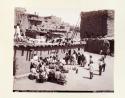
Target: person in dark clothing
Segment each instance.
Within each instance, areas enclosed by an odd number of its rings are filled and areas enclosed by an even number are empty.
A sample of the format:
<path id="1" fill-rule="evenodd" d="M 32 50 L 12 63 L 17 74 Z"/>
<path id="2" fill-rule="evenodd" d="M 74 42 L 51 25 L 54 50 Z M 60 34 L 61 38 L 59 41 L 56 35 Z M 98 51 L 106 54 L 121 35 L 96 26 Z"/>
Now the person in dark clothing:
<path id="1" fill-rule="evenodd" d="M 105 67 L 106 65 L 104 60 L 106 59 L 104 58 L 102 58 L 102 63 L 103 61 L 102 68 L 103 73 L 105 71 Z"/>
<path id="2" fill-rule="evenodd" d="M 92 55 L 90 55 L 90 59 L 88 65 L 88 66 L 93 62 Z"/>
<path id="3" fill-rule="evenodd" d="M 103 64 L 102 66 L 102 70 L 104 73 L 105 69 L 105 64 Z"/>
<path id="4" fill-rule="evenodd" d="M 78 62 L 77 60 L 78 64 L 79 66 L 81 61 L 81 56 L 79 52 L 78 55 Z"/>
<path id="5" fill-rule="evenodd" d="M 68 62 L 68 53 L 66 53 L 65 58 L 64 58 L 67 66 Z"/>
<path id="6" fill-rule="evenodd" d="M 81 66 L 84 67 L 85 65 L 85 57 L 82 53 L 81 58 Z"/>
<path id="7" fill-rule="evenodd" d="M 103 74 L 102 73 L 102 67 L 103 63 L 102 59 L 100 59 L 99 66 L 99 75 Z"/>
<path id="8" fill-rule="evenodd" d="M 103 74 L 102 73 L 102 67 L 103 66 L 99 65 L 99 75 Z"/>
<path id="9" fill-rule="evenodd" d="M 30 65 L 30 72 L 32 68 L 35 68 L 34 64 L 32 62 Z"/>
<path id="10" fill-rule="evenodd" d="M 71 50 L 69 50 L 68 53 L 68 55 L 71 55 Z"/>
<path id="11" fill-rule="evenodd" d="M 78 72 L 78 67 L 76 70 L 76 75 Z"/>

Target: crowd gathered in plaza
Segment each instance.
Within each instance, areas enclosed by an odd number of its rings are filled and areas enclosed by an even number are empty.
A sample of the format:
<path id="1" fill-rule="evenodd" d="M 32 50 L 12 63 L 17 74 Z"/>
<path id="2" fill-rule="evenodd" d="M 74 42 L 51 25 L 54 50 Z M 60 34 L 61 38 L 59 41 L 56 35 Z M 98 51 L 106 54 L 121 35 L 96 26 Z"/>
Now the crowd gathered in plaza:
<path id="1" fill-rule="evenodd" d="M 64 58 L 60 59 L 58 56 L 60 55 L 56 54 L 50 55 L 46 57 L 41 57 L 40 55 L 40 57 L 36 54 L 35 53 L 32 59 L 31 58 L 30 73 L 29 78 L 32 79 L 36 79 L 37 82 L 43 82 L 48 81 L 55 82 L 61 84 L 65 84 L 67 82 L 66 79 L 66 74 L 71 70 L 75 71 L 76 74 L 78 74 L 79 70 L 79 66 L 84 68 L 85 67 L 87 66 L 88 68 L 88 73 L 90 74 L 89 78 L 92 79 L 94 74 L 94 66 L 96 65 L 94 65 L 96 61 L 93 60 L 93 56 L 91 55 L 89 55 L 89 60 L 87 60 L 85 55 L 83 54 L 85 53 L 76 52 L 78 51 L 73 50 L 69 49 L 71 50 L 68 50 L 65 54 Z M 100 55 L 100 59 L 98 61 L 98 72 L 101 77 L 102 73 L 102 72 L 106 71 L 105 70 L 106 63 L 105 62 L 106 55 Z M 69 66 L 70 66 L 70 68 L 66 67 Z"/>
<path id="2" fill-rule="evenodd" d="M 92 79 L 94 74 L 94 70 L 95 62 L 97 62 L 92 59 L 95 58 L 91 55 L 89 56 L 89 60 L 86 59 L 86 57 L 82 51 L 82 53 L 78 51 L 70 49 L 65 53 L 64 51 L 65 55 L 66 56 L 61 59 L 58 56 L 58 49 L 56 53 L 57 54 L 51 55 L 46 56 L 48 57 L 43 57 L 39 56 L 36 54 L 34 54 L 33 58 L 31 60 L 30 70 L 31 74 L 29 76 L 30 79 L 36 79 L 37 82 L 51 81 L 63 84 L 66 83 L 66 72 L 67 74 L 70 70 L 74 70 L 76 73 L 76 74 L 78 73 L 78 69 L 79 65 L 82 67 L 83 67 L 87 66 L 89 71 L 90 77 L 88 78 Z M 105 62 L 106 55 L 104 55 L 103 50 L 100 50 L 100 54 L 101 56 L 99 60 L 98 61 L 98 70 L 100 76 L 105 70 L 106 63 Z M 25 41 L 27 42 L 30 39 L 26 38 L 25 34 L 20 32 L 20 29 L 18 24 L 16 27 L 15 25 L 16 34 L 15 32 L 14 38 L 16 42 Z M 66 40 L 64 40 L 64 44 L 64 45 L 68 45 L 65 42 L 69 42 Z M 100 43 L 94 45 L 98 45 L 98 48 L 101 49 L 100 47 Z M 94 50 L 89 49 L 92 47 L 89 45 L 90 48 L 87 49 L 92 51 Z M 70 69 L 67 68 L 67 65 L 70 65 Z M 51 45 L 55 43 L 53 40 Z M 101 45 L 105 45 L 102 41 Z M 57 41 L 60 43 L 61 43 L 61 41 Z M 73 44 L 73 43 L 74 42 L 70 43 Z M 108 45 L 109 47 L 109 42 Z M 36 44 L 35 42 L 34 44 Z"/>

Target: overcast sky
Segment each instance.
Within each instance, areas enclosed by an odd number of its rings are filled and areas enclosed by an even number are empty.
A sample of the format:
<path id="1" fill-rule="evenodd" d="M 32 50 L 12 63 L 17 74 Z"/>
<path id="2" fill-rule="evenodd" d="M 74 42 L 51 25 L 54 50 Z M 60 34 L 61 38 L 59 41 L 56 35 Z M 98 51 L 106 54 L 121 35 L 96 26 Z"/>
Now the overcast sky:
<path id="1" fill-rule="evenodd" d="M 38 9 L 26 8 L 28 14 L 29 13 L 33 13 L 33 15 L 36 11 L 38 14 L 38 15 L 43 16 L 48 16 L 53 15 L 61 18 L 62 20 L 63 21 L 68 23 L 72 25 L 79 25 L 80 19 L 80 14 L 81 10 L 79 9 L 60 9 L 62 8 L 56 9 Z"/>
<path id="2" fill-rule="evenodd" d="M 72 25 L 76 25 L 78 21 L 79 24 L 80 22 L 80 12 L 83 11 L 90 11 L 104 9 L 112 9 L 115 5 L 116 4 L 111 2 L 113 1 L 107 0 L 92 0 L 94 1 L 90 0 L 37 0 L 39 1 L 35 0 L 20 0 L 20 3 L 19 0 L 15 0 L 18 2 L 15 2 L 14 6 L 18 7 L 22 7 L 26 9 L 27 11 L 27 13 L 32 13 L 36 12 L 39 13 L 40 16 L 47 16 L 54 15 L 58 17 L 61 17 L 62 19 L 62 21 L 70 23 Z"/>

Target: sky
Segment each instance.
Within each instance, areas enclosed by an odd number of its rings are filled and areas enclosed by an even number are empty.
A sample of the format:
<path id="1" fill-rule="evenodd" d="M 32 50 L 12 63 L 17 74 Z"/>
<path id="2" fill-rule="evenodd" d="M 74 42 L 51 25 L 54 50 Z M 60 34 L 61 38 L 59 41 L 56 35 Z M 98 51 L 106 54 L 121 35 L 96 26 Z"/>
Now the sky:
<path id="1" fill-rule="evenodd" d="M 76 25 L 76 24 L 79 19 L 81 10 L 80 8 L 81 0 L 40 0 L 38 1 L 32 0 L 32 3 L 31 0 L 26 0 L 28 1 L 22 1 L 14 3 L 16 4 L 16 7 L 22 7 L 26 9 L 28 13 L 32 13 L 36 12 L 40 14 L 37 15 L 44 16 L 48 16 L 53 15 L 61 18 L 62 20 L 63 21 L 68 23 L 72 25 Z"/>
<path id="2" fill-rule="evenodd" d="M 79 9 L 70 9 L 60 8 L 56 9 L 58 8 L 54 9 L 38 9 L 26 8 L 27 12 L 27 13 L 31 13 L 34 14 L 35 12 L 39 14 L 37 15 L 44 16 L 48 16 L 53 15 L 61 18 L 62 21 L 68 23 L 72 25 L 79 25 L 80 21 L 80 14 L 81 10 Z"/>
<path id="3" fill-rule="evenodd" d="M 116 3 L 112 3 L 112 0 L 108 1 L 110 0 L 93 0 L 95 1 L 89 0 L 38 0 L 40 1 L 34 0 L 15 0 L 15 2 L 13 6 L 16 7 L 22 7 L 26 9 L 27 11 L 27 13 L 32 13 L 36 12 L 39 13 L 40 16 L 47 16 L 54 15 L 58 17 L 61 17 L 62 19 L 62 21 L 66 22 L 72 25 L 76 25 L 78 21 L 79 25 L 80 23 L 80 15 L 81 11 L 90 11 L 104 9 L 113 9 L 115 7 Z"/>

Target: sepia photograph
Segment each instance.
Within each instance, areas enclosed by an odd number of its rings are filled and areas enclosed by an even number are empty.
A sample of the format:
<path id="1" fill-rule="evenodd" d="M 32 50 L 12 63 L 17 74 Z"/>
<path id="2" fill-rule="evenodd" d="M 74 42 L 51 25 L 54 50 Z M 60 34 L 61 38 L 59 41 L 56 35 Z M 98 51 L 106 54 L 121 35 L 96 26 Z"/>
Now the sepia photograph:
<path id="1" fill-rule="evenodd" d="M 114 36 L 114 32 L 115 10 L 113 9 L 107 9 L 89 10 L 89 11 L 82 9 L 77 10 L 71 9 L 44 9 L 40 8 L 37 10 L 32 8 L 18 7 L 14 7 L 14 23 L 13 30 L 14 28 L 13 51 L 13 92 L 84 92 L 107 92 L 114 93 L 114 45 L 115 41 Z"/>

